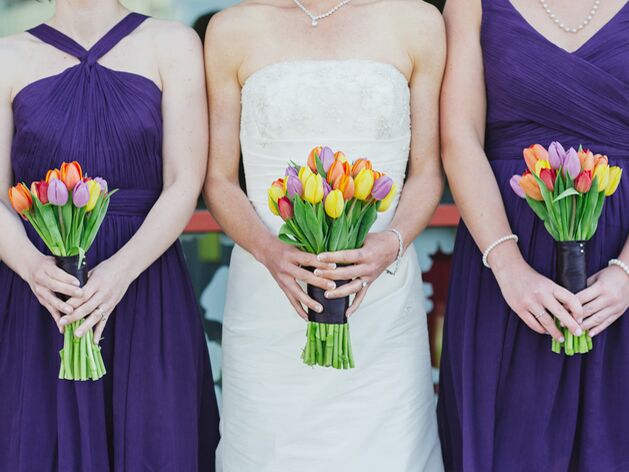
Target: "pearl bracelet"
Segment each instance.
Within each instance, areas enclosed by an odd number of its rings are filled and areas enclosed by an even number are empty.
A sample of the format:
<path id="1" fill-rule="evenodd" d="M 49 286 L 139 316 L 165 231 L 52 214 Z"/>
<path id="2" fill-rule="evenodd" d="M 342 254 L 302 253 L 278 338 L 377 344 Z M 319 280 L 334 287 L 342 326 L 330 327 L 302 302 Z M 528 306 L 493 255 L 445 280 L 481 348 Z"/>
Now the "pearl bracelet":
<path id="1" fill-rule="evenodd" d="M 623 270 L 628 277 L 629 275 L 629 266 L 619 259 L 611 259 L 608 264 L 608 266 L 616 266 Z"/>
<path id="2" fill-rule="evenodd" d="M 404 254 L 404 245 L 403 238 L 399 230 L 395 229 L 394 227 L 390 229 L 386 230 L 395 234 L 399 242 L 398 255 L 396 259 L 393 264 L 393 269 L 388 268 L 386 271 L 388 275 L 395 275 L 398 271 L 401 260 Z"/>
<path id="3" fill-rule="evenodd" d="M 508 241 L 513 240 L 517 243 L 519 241 L 519 237 L 514 234 L 510 234 L 512 235 L 505 236 L 497 240 L 490 245 L 484 252 L 482 258 L 482 262 L 485 267 L 489 269 L 491 268 L 488 262 L 488 258 L 491 252 L 498 246 Z"/>

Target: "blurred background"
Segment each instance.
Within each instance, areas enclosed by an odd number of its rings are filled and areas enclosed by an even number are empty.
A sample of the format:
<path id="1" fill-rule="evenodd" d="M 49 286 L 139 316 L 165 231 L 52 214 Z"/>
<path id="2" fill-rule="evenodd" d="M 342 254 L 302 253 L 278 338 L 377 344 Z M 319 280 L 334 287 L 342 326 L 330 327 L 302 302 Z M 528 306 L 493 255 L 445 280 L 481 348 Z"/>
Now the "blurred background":
<path id="1" fill-rule="evenodd" d="M 221 386 L 221 331 L 229 265 L 233 242 L 223 233 L 200 202 L 199 208 L 181 238 L 197 295 L 199 299 L 214 375 L 217 393 L 220 400 Z M 428 314 L 433 364 L 433 377 L 436 392 L 441 352 L 441 338 L 452 251 L 458 214 L 447 191 L 441 205 L 434 216 L 429 228 L 414 242 L 423 273 L 425 302 Z M 129 9 L 156 17 L 177 20 L 195 28 L 199 34 L 203 35 L 211 13 L 236 3 L 231 0 L 122 0 Z M 47 20 L 53 13 L 54 3 L 44 0 L 0 0 L 0 36 L 20 32 Z M 442 8 L 442 0 L 435 0 L 431 2 Z M 299 353 L 295 353 L 295 361 L 300 362 Z"/>

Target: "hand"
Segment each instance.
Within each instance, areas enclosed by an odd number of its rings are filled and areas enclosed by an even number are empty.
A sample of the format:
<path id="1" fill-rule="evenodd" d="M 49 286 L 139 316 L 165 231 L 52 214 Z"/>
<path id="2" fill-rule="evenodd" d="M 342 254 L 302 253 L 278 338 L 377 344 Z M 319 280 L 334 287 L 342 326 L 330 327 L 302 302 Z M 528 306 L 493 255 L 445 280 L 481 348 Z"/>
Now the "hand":
<path id="1" fill-rule="evenodd" d="M 63 326 L 85 318 L 85 322 L 74 332 L 76 337 L 83 337 L 88 330 L 94 328 L 94 342 L 99 343 L 109 317 L 127 291 L 131 281 L 125 275 L 129 271 L 118 266 L 114 260 L 110 259 L 102 262 L 89 272 L 89 280 L 83 288 L 83 295 L 71 298 L 68 302 L 74 309 L 73 313 L 60 319 Z"/>
<path id="2" fill-rule="evenodd" d="M 564 288 L 538 273 L 523 261 L 506 265 L 501 269 L 495 271 L 495 275 L 507 303 L 529 328 L 538 333 L 543 334 L 548 333 L 558 341 L 563 342 L 563 335 L 556 325 L 552 315 L 559 319 L 562 325 L 568 328 L 575 336 L 579 336 L 583 333 L 583 329 L 576 320 L 583 319 L 583 307 L 576 296 Z"/>
<path id="3" fill-rule="evenodd" d="M 40 304 L 46 308 L 52 316 L 58 328 L 60 333 L 63 333 L 63 326 L 60 321 L 63 314 L 72 314 L 74 309 L 72 305 L 59 299 L 56 294 L 60 294 L 70 297 L 79 297 L 83 295 L 83 291 L 80 287 L 80 282 L 75 278 L 56 266 L 54 258 L 41 254 L 34 261 L 27 273 L 26 280 Z"/>
<path id="4" fill-rule="evenodd" d="M 325 290 L 332 290 L 337 286 L 334 282 L 315 275 L 303 267 L 312 267 L 316 269 L 328 269 L 335 268 L 334 264 L 330 264 L 319 261 L 315 255 L 301 251 L 274 238 L 272 242 L 266 245 L 261 261 L 269 271 L 285 294 L 297 312 L 304 320 L 308 320 L 308 316 L 302 305 L 305 305 L 317 312 L 322 312 L 323 308 L 320 304 L 307 295 L 298 282 L 298 280 Z"/>
<path id="5" fill-rule="evenodd" d="M 341 266 L 331 270 L 316 270 L 315 275 L 331 280 L 351 280 L 351 282 L 339 288 L 326 292 L 326 298 L 340 298 L 354 294 L 356 295 L 347 313 L 348 317 L 355 313 L 364 299 L 369 287 L 397 258 L 399 250 L 399 240 L 393 232 L 387 232 L 371 233 L 367 236 L 363 247 L 359 249 L 319 254 L 320 261 L 335 263 Z"/>
<path id="6" fill-rule="evenodd" d="M 623 270 L 615 266 L 611 266 L 600 271 L 588 279 L 588 287 L 577 295 L 579 301 L 583 304 L 585 320 L 583 326 L 592 337 L 599 334 L 624 314 L 629 307 L 629 278 Z"/>

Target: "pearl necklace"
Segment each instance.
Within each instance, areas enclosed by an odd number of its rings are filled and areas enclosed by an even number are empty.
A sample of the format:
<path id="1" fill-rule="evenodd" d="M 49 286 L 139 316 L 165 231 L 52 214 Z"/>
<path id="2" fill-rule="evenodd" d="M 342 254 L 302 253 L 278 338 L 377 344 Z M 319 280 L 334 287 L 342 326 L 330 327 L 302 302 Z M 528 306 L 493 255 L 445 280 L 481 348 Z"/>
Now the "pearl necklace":
<path id="1" fill-rule="evenodd" d="M 319 15 L 316 15 L 311 12 L 298 0 L 293 0 L 296 5 L 311 19 L 311 26 L 316 27 L 319 21 L 328 17 L 333 14 L 342 7 L 349 3 L 352 0 L 344 0 L 331 9 L 327 12 Z"/>
<path id="2" fill-rule="evenodd" d="M 587 18 L 576 27 L 570 27 L 565 25 L 556 15 L 551 9 L 548 4 L 547 0 L 539 0 L 542 6 L 549 17 L 557 26 L 566 32 L 571 33 L 576 33 L 580 31 L 584 28 L 590 23 L 597 12 L 600 5 L 601 0 L 595 0 L 593 5 L 591 9 L 588 14 Z"/>

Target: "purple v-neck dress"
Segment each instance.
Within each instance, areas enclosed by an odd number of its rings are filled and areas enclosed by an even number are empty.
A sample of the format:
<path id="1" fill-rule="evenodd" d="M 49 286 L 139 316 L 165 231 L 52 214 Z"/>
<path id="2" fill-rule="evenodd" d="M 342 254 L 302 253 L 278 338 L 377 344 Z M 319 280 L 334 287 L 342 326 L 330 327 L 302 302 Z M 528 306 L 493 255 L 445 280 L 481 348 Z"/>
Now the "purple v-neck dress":
<path id="1" fill-rule="evenodd" d="M 57 380 L 62 340 L 50 315 L 37 301 L 27 284 L 0 262 L 0 470 L 13 472 L 214 471 L 214 452 L 218 439 L 218 415 L 206 343 L 197 304 L 179 243 L 174 244 L 134 282 L 110 318 L 102 343 L 107 375 L 98 382 L 74 382 Z M 13 103 L 15 129 L 11 159 L 15 180 L 29 184 L 63 162 L 76 160 L 93 176 L 104 176 L 112 188 L 122 189 L 112 198 L 110 210 L 87 259 L 91 268 L 114 254 L 135 234 L 163 189 L 161 91 L 151 80 L 135 74 L 108 69 L 96 62 L 145 21 L 145 16 L 130 13 L 89 51 L 52 27 L 43 24 L 29 31 L 38 39 L 77 58 L 81 62 L 57 75 L 36 81 L 19 92 Z M 26 225 L 30 239 L 45 252 L 35 232 Z"/>
<path id="2" fill-rule="evenodd" d="M 461 225 L 457 235 L 446 318 L 439 407 L 440 433 L 447 471 L 475 472 L 593 471 L 616 472 L 629 470 L 629 312 L 594 339 L 594 350 L 583 356 L 568 357 L 551 353 L 550 338 L 532 332 L 505 303 L 492 272 L 482 266 L 480 253 L 465 226 Z M 482 43 L 488 104 L 485 149 L 500 188 L 512 229 L 520 238 L 519 246 L 525 258 L 538 272 L 554 278 L 555 254 L 551 237 L 527 205 L 510 190 L 509 177 L 523 171 L 522 149 L 535 142 L 547 146 L 553 139 L 574 147 L 580 145 L 609 156 L 610 164 L 629 170 L 629 3 L 616 16 L 573 54 L 555 46 L 530 26 L 508 0 L 483 0 Z M 588 272 L 592 274 L 606 267 L 609 260 L 619 256 L 629 232 L 629 179 L 625 175 L 616 194 L 606 202 L 596 236 L 588 243 Z"/>

